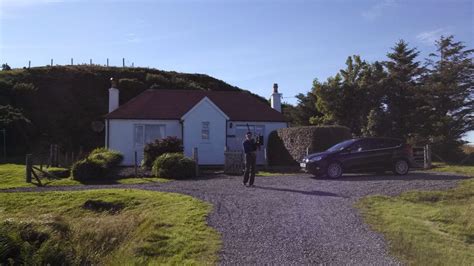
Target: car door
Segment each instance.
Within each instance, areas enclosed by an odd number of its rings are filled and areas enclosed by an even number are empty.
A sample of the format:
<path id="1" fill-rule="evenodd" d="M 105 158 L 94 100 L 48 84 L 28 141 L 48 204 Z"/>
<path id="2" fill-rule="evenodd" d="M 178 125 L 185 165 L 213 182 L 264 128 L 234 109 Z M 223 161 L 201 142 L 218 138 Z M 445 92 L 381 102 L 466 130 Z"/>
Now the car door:
<path id="1" fill-rule="evenodd" d="M 343 165 L 345 171 L 354 171 L 360 168 L 363 163 L 364 153 L 362 152 L 365 146 L 366 148 L 367 144 L 367 140 L 363 139 L 362 139 L 355 142 L 349 147 L 340 153 L 338 157 Z"/>
<path id="2" fill-rule="evenodd" d="M 345 170 L 353 171 L 357 171 L 369 170 L 375 168 L 377 164 L 378 156 L 376 148 L 376 142 L 372 139 L 362 139 L 353 144 L 349 149 L 347 154 L 346 159 L 344 164 Z"/>

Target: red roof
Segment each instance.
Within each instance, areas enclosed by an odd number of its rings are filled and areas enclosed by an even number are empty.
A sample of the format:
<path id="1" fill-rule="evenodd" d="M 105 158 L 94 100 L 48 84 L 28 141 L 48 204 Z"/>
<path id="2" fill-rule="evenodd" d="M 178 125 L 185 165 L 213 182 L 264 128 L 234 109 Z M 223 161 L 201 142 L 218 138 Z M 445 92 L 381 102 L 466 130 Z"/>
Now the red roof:
<path id="1" fill-rule="evenodd" d="M 246 121 L 287 122 L 281 113 L 273 109 L 268 105 L 249 93 L 238 91 L 210 91 L 188 90 L 158 90 L 150 89 L 145 91 L 110 113 L 105 116 L 106 119 L 149 119 L 178 120 L 202 99 L 207 97 L 216 105 L 233 121 Z"/>

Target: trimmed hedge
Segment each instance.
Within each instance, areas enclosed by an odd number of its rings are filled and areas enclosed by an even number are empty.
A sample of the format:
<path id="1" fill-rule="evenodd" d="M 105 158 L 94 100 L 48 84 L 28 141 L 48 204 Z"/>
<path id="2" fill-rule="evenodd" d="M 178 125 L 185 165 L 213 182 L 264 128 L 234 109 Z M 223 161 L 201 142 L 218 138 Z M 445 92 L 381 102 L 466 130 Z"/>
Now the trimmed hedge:
<path id="1" fill-rule="evenodd" d="M 321 152 L 342 141 L 352 138 L 349 128 L 341 126 L 306 126 L 304 127 L 295 127 L 278 129 L 270 134 L 267 147 L 268 161 L 269 165 L 294 165 L 306 155 L 307 148 L 309 148 L 309 153 Z"/>
<path id="2" fill-rule="evenodd" d="M 123 155 L 118 152 L 106 149 L 107 148 L 97 148 L 90 153 L 85 159 L 78 161 L 72 166 L 71 171 L 71 175 L 73 179 L 81 181 L 88 180 L 98 180 L 107 178 L 110 171 L 113 167 L 117 166 L 121 163 L 123 159 Z"/>
<path id="3" fill-rule="evenodd" d="M 153 142 L 146 144 L 144 148 L 144 154 L 143 165 L 149 168 L 153 165 L 154 161 L 160 156 L 166 153 L 183 153 L 183 147 L 182 140 L 176 137 L 169 136 L 163 139 L 158 139 Z"/>
<path id="4" fill-rule="evenodd" d="M 194 161 L 180 153 L 165 153 L 157 158 L 153 163 L 152 172 L 154 176 L 165 178 L 178 179 L 182 179 L 195 177 L 195 168 L 196 166 Z"/>

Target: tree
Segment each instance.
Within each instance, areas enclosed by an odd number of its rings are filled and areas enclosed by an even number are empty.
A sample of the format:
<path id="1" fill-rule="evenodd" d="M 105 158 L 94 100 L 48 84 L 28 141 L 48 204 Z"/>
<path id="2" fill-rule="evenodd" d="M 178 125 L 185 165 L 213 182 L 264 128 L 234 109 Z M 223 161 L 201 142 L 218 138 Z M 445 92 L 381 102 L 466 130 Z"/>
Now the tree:
<path id="1" fill-rule="evenodd" d="M 317 107 L 324 115 L 317 119 L 312 119 L 312 123 L 329 124 L 337 124 L 346 126 L 350 128 L 352 133 L 356 135 L 360 135 L 365 124 L 370 110 L 380 105 L 377 97 L 371 97 L 379 94 L 375 90 L 379 77 L 383 72 L 383 68 L 379 63 L 372 65 L 364 61 L 358 56 L 347 57 L 346 64 L 346 69 L 340 71 L 333 77 L 328 78 L 327 82 L 319 83 L 316 79 L 313 84 L 313 90 L 317 98 Z"/>
<path id="2" fill-rule="evenodd" d="M 311 124 L 310 120 L 314 117 L 318 117 L 322 116 L 322 115 L 317 108 L 316 105 L 317 98 L 315 94 L 310 91 L 305 94 L 301 93 L 296 96 L 298 102 L 296 106 L 287 107 L 287 113 L 289 113 L 289 117 L 291 120 L 293 126 L 307 126 Z"/>
<path id="3" fill-rule="evenodd" d="M 387 135 L 398 137 L 406 138 L 410 137 L 418 125 L 416 117 L 417 101 L 415 97 L 419 88 L 419 79 L 423 73 L 424 69 L 418 65 L 421 63 L 415 60 L 419 53 L 415 48 L 408 48 L 408 43 L 401 40 L 392 48 L 392 52 L 387 54 L 389 60 L 383 63 L 387 70 L 387 78 L 384 85 L 384 102 L 382 103 L 387 109 L 386 114 L 388 120 L 392 122 L 388 129 Z"/>
<path id="4" fill-rule="evenodd" d="M 427 62 L 428 74 L 424 79 L 424 90 L 426 93 L 426 108 L 429 120 L 429 127 L 425 135 L 431 139 L 447 157 L 452 157 L 458 147 L 463 143 L 461 139 L 464 134 L 469 131 L 474 129 L 474 65 L 472 55 L 474 49 L 466 49 L 466 46 L 461 42 L 455 42 L 453 36 L 446 37 L 442 36 L 436 43 L 437 51 L 431 54 Z"/>
<path id="5" fill-rule="evenodd" d="M 11 70 L 11 68 L 7 63 L 3 63 L 5 64 L 2 64 L 2 71 L 6 71 Z"/>

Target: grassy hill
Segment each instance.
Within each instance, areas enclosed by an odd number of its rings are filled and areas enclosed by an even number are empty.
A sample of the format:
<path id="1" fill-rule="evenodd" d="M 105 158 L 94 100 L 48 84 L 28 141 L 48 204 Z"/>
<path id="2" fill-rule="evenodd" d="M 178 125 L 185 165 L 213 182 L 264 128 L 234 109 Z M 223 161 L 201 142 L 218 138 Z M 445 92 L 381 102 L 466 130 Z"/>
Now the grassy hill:
<path id="1" fill-rule="evenodd" d="M 146 89 L 183 89 L 225 91 L 233 91 L 241 89 L 207 75 L 179 73 L 146 68 L 132 68 L 110 67 L 80 65 L 74 66 L 39 67 L 28 69 L 17 69 L 6 71 L 0 71 L 0 128 L 7 128 L 7 145 L 8 153 L 21 155 L 28 151 L 47 150 L 49 143 L 58 143 L 68 150 L 78 150 L 81 145 L 85 150 L 104 145 L 104 131 L 100 132 L 93 131 L 91 126 L 94 121 L 103 121 L 103 116 L 108 112 L 108 91 L 111 76 L 119 81 L 120 103 L 122 104 Z"/>

